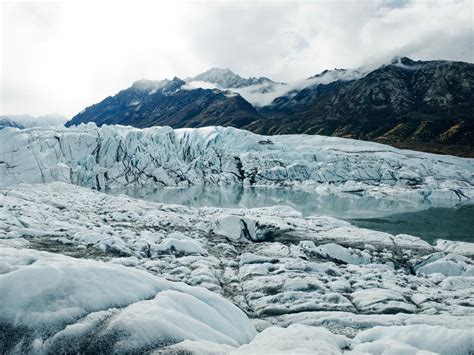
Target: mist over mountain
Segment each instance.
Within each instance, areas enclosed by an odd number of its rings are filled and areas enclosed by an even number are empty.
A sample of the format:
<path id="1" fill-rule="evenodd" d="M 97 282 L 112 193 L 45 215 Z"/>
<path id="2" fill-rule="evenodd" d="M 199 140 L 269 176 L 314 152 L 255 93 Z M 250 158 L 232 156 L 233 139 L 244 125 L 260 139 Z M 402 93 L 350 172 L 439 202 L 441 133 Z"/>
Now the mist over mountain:
<path id="1" fill-rule="evenodd" d="M 474 124 L 472 114 L 474 103 L 474 65 L 470 63 L 440 60 L 426 61 L 415 61 L 405 57 L 395 57 L 391 62 L 376 68 L 339 69 L 327 70 L 303 80 L 287 83 L 280 83 L 264 77 L 244 78 L 227 69 L 213 68 L 192 78 L 155 81 L 141 80 L 119 93 L 85 109 L 67 122 L 67 126 L 90 122 L 98 124 L 117 124 L 144 127 L 167 125 L 174 128 L 187 127 L 200 127 L 212 125 L 232 126 L 263 134 L 316 134 L 374 141 L 420 150 L 471 156 L 474 139 Z"/>
<path id="2" fill-rule="evenodd" d="M 53 126 L 62 125 L 67 121 L 66 117 L 59 114 L 54 113 L 40 116 L 25 115 L 0 115 L 0 129 L 7 127 L 14 127 L 22 129 L 24 128 L 39 127 L 49 127 Z"/>
<path id="3" fill-rule="evenodd" d="M 203 81 L 215 84 L 220 87 L 229 89 L 232 88 L 238 88 L 256 85 L 269 84 L 275 84 L 275 82 L 265 77 L 258 77 L 244 78 L 234 73 L 229 69 L 212 68 L 205 72 L 200 74 L 189 80 L 190 81 Z"/>

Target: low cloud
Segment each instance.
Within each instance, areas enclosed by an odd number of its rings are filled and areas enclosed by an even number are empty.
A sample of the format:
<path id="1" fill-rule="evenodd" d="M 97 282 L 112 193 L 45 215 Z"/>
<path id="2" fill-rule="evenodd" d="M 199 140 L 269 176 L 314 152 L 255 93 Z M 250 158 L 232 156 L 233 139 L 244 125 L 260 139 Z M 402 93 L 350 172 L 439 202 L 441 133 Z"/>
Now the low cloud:
<path id="1" fill-rule="evenodd" d="M 212 67 L 229 68 L 242 76 L 265 76 L 280 82 L 299 82 L 325 69 L 342 68 L 354 68 L 386 62 L 396 55 L 409 56 L 415 59 L 442 59 L 474 62 L 472 1 L 404 1 L 384 0 L 362 1 L 287 1 L 283 2 L 257 1 L 197 1 L 193 2 L 109 1 L 69 1 L 54 3 L 2 3 L 1 78 L 0 114 L 25 113 L 37 115 L 56 111 L 71 116 L 88 106 L 128 86 L 140 77 L 156 80 L 177 76 L 182 78 L 191 77 Z M 266 103 L 271 97 L 250 92 L 244 92 L 256 102 Z"/>

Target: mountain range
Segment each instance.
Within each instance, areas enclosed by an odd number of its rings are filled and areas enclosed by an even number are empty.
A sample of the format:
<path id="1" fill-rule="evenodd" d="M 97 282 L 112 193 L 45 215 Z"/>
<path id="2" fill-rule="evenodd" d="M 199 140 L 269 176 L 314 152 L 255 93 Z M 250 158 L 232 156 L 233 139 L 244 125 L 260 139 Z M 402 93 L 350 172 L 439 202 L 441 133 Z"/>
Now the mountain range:
<path id="1" fill-rule="evenodd" d="M 26 115 L 0 115 L 0 129 L 8 127 L 13 127 L 21 129 L 35 127 L 45 127 L 63 125 L 67 121 L 67 117 L 57 114 L 49 114 L 45 115 L 38 116 Z"/>
<path id="2" fill-rule="evenodd" d="M 474 156 L 474 120 L 473 116 L 474 100 L 474 64 L 469 63 L 439 60 L 427 61 L 415 61 L 405 57 L 396 57 L 391 62 L 375 68 L 341 69 L 327 70 L 303 80 L 290 83 L 275 82 L 265 77 L 244 78 L 227 69 L 214 68 L 194 77 L 183 80 L 177 77 L 160 81 L 142 80 L 134 82 L 132 86 L 85 109 L 68 121 L 65 126 L 94 122 L 98 125 L 109 124 L 129 125 L 141 128 L 159 125 L 176 128 L 187 127 L 200 127 L 212 125 L 232 126 L 263 134 L 317 134 L 375 141 L 404 148 L 465 156 Z"/>

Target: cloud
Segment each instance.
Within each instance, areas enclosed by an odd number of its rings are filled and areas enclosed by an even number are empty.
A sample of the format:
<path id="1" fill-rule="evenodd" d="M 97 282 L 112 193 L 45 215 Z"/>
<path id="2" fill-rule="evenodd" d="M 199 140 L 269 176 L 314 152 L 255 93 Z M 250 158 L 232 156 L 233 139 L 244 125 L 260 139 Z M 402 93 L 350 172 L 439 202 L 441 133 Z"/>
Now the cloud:
<path id="1" fill-rule="evenodd" d="M 474 54 L 473 50 L 472 3 L 468 1 L 423 2 L 419 1 L 317 1 L 311 2 L 260 3 L 250 8 L 249 3 L 224 3 L 211 9 L 213 22 L 206 26 L 196 28 L 196 38 L 192 43 L 194 52 L 203 53 L 205 60 L 215 66 L 226 65 L 245 75 L 264 75 L 280 81 L 290 81 L 296 77 L 307 77 L 325 69 L 340 68 L 351 68 L 389 61 L 394 55 L 406 55 L 421 59 L 440 58 L 473 61 Z M 467 44 L 470 37 L 471 45 Z"/>
<path id="2" fill-rule="evenodd" d="M 472 1 L 402 1 L 384 0 L 360 1 L 94 1 L 71 0 L 57 3 L 1 3 L 1 114 L 16 113 L 42 114 L 57 112 L 72 116 L 84 108 L 128 86 L 137 79 L 145 78 L 157 80 L 176 76 L 185 78 L 214 67 L 229 68 L 243 76 L 266 76 L 278 81 L 292 82 L 306 78 L 325 69 L 358 67 L 369 64 L 386 62 L 396 55 L 406 55 L 418 59 L 447 59 L 474 62 Z"/>

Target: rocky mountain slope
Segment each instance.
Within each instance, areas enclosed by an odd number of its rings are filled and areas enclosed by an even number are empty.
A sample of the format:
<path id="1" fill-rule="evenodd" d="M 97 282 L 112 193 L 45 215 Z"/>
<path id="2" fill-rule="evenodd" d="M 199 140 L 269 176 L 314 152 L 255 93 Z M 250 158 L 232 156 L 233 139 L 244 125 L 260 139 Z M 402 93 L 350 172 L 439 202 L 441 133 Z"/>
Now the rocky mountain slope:
<path id="1" fill-rule="evenodd" d="M 244 126 L 262 117 L 255 108 L 238 94 L 216 89 L 205 89 L 201 88 L 191 89 L 186 88 L 186 83 L 177 77 L 171 80 L 156 81 L 142 80 L 136 82 L 129 88 L 120 92 L 115 96 L 107 98 L 99 103 L 87 108 L 67 122 L 66 126 L 76 125 L 81 123 L 94 122 L 98 125 L 111 124 L 131 125 L 137 127 L 165 126 L 180 127 L 200 127 L 214 125 L 229 125 L 239 127 Z"/>
<path id="2" fill-rule="evenodd" d="M 390 64 L 381 67 L 356 80 L 337 80 L 327 84 L 310 86 L 291 96 L 285 96 L 275 99 L 272 104 L 261 109 L 266 118 L 252 123 L 244 128 L 257 132 L 268 134 L 303 133 L 328 135 L 376 141 L 408 147 L 419 148 L 426 144 L 427 148 L 439 145 L 460 145 L 472 150 L 474 139 L 474 64 L 443 61 L 416 62 L 406 58 L 399 58 Z"/>
<path id="3" fill-rule="evenodd" d="M 470 156 L 474 155 L 474 119 L 471 114 L 474 103 L 474 65 L 469 63 L 444 61 L 414 61 L 406 57 L 394 59 L 391 63 L 372 70 L 365 69 L 325 71 L 300 82 L 287 84 L 274 82 L 267 78 L 243 78 L 226 69 L 213 69 L 189 79 L 185 82 L 177 78 L 160 82 L 140 81 L 120 93 L 86 109 L 68 122 L 67 126 L 87 122 L 94 122 L 98 124 L 118 124 L 146 127 L 157 125 L 168 125 L 175 128 L 184 127 L 201 127 L 211 125 L 233 126 L 264 134 L 287 134 L 302 133 L 344 137 L 380 142 L 406 148 Z"/>

